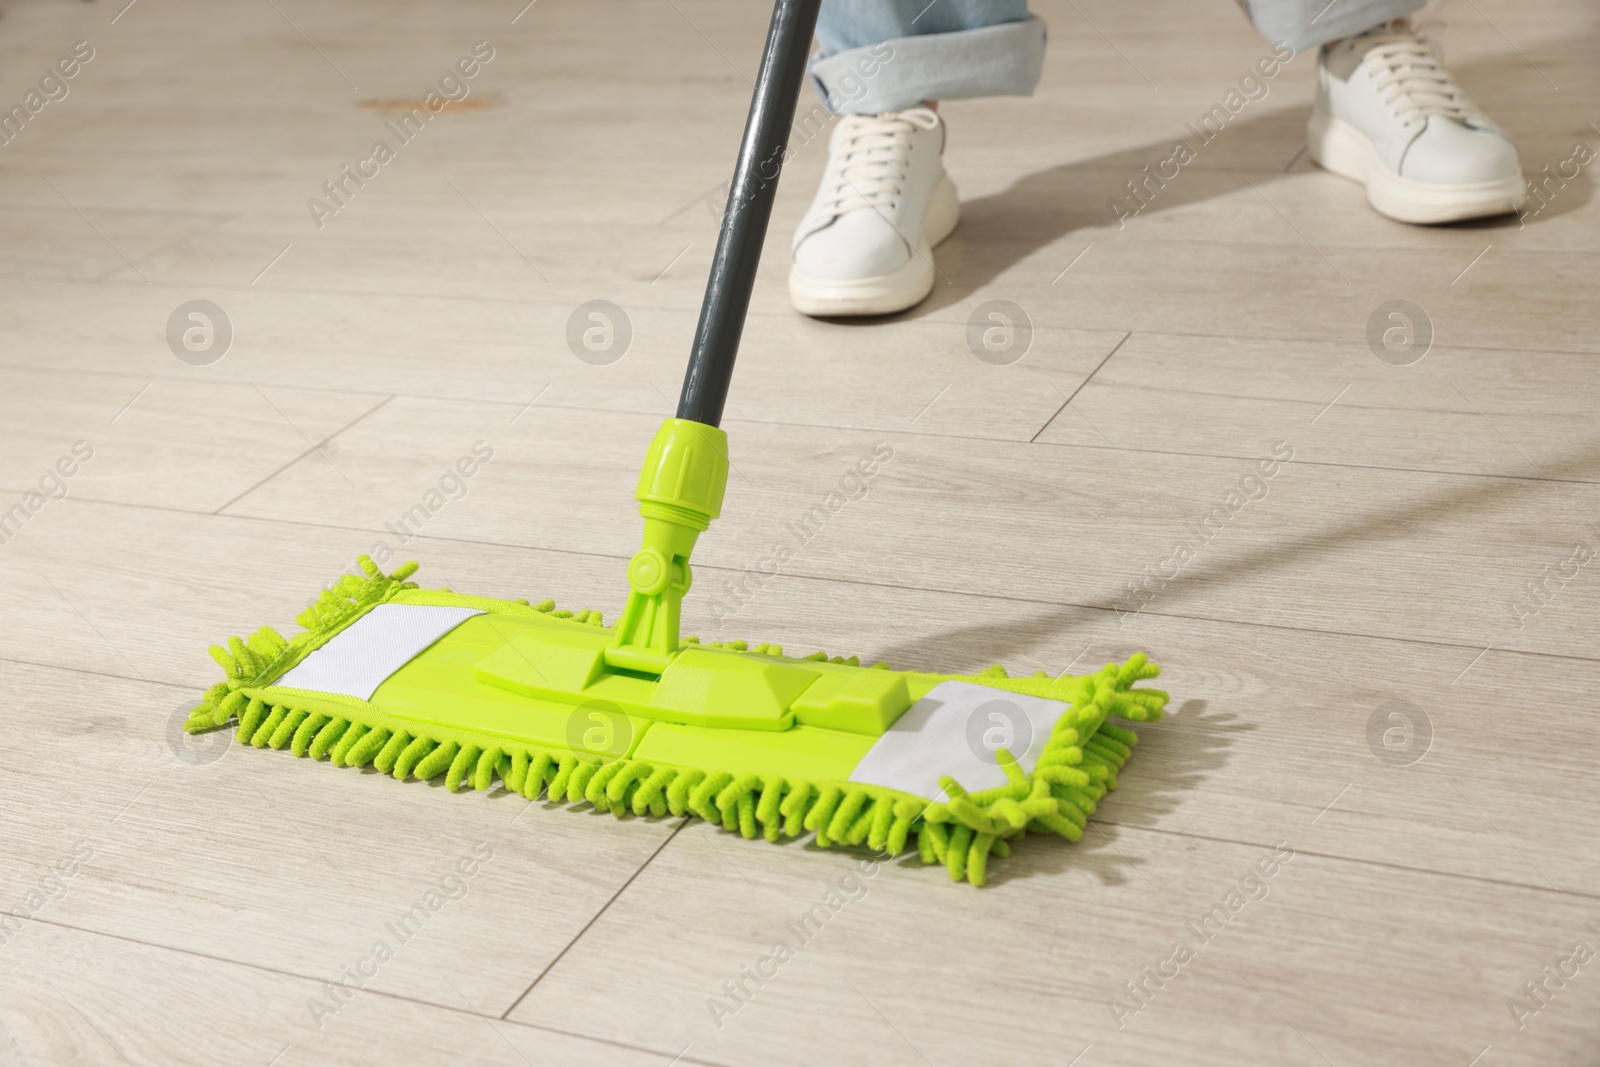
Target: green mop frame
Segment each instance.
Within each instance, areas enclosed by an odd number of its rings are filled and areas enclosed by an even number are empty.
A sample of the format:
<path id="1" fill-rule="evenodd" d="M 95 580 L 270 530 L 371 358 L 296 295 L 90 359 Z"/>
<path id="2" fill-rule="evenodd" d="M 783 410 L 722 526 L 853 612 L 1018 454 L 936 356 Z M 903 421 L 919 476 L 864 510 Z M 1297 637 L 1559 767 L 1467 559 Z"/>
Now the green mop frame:
<path id="1" fill-rule="evenodd" d="M 913 845 L 924 864 L 943 863 L 952 880 L 985 884 L 989 855 L 1008 856 L 1011 843 L 1031 830 L 1078 841 L 1098 802 L 1112 788 L 1137 739 L 1133 732 L 1107 721 L 1113 716 L 1138 722 L 1161 719 L 1169 695 L 1160 690 L 1132 686 L 1161 673 L 1142 653 L 1083 676 L 1012 678 L 998 664 L 975 675 L 900 672 L 923 682 L 960 681 L 1067 703 L 1030 775 L 1003 747 L 994 755 L 1010 781 L 1003 787 L 969 794 L 951 777 L 941 779 L 945 799 L 933 801 L 882 787 L 837 780 L 740 773 L 717 766 L 685 767 L 514 741 L 387 714 L 369 702 L 274 688 L 274 681 L 380 603 L 409 603 L 476 608 L 523 617 L 538 616 L 567 627 L 607 631 L 599 611 L 557 611 L 553 601 L 532 604 L 418 589 L 411 562 L 387 575 L 362 555 L 363 576 L 347 574 L 296 619 L 305 630 L 288 640 L 268 626 L 209 650 L 227 677 L 210 688 L 185 725 L 191 733 L 213 730 L 236 720 L 238 743 L 276 749 L 346 767 L 372 767 L 399 780 L 443 778 L 446 789 L 503 787 L 526 798 L 583 803 L 618 816 L 699 816 L 747 838 L 814 835 L 817 846 L 862 845 L 892 857 Z M 777 646 L 736 641 L 702 646 L 748 656 L 782 656 Z M 830 657 L 819 651 L 799 661 L 857 667 L 856 658 Z"/>

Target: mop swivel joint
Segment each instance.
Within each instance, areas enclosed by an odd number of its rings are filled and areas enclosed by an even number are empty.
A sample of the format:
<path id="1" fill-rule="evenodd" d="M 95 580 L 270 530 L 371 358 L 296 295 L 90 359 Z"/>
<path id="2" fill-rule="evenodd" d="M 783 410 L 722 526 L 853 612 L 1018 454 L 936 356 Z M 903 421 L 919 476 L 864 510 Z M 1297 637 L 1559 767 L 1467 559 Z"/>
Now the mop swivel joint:
<path id="1" fill-rule="evenodd" d="M 607 666 L 659 675 L 679 650 L 681 600 L 693 582 L 689 559 L 699 534 L 719 515 L 728 476 L 727 435 L 719 428 L 688 420 L 669 418 L 660 427 L 647 451 L 635 493 L 645 525 L 642 546 L 628 564 L 630 597 L 615 630 L 615 639 L 604 655 Z"/>

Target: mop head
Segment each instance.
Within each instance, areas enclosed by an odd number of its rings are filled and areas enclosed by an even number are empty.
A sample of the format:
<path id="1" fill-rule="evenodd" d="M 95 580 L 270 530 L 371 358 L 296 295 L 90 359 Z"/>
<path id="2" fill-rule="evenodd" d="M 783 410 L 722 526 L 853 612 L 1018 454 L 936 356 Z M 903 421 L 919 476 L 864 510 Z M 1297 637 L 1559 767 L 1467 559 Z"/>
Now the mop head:
<path id="1" fill-rule="evenodd" d="M 1134 685 L 1160 673 L 1141 653 L 1085 676 L 1011 678 L 998 665 L 975 675 L 896 671 L 822 653 L 793 659 L 775 645 L 701 644 L 691 636 L 660 677 L 605 669 L 604 651 L 613 636 L 599 614 L 418 588 L 412 562 L 387 575 L 362 556 L 363 577 L 348 575 L 297 618 L 305 631 L 288 640 L 269 627 L 210 650 L 228 677 L 208 690 L 185 724 L 193 734 L 237 722 L 237 741 L 358 768 L 485 791 L 497 783 L 526 797 L 588 804 L 619 816 L 698 816 L 749 838 L 815 834 L 815 844 L 864 846 L 890 857 L 914 849 L 924 863 L 942 863 L 953 880 L 983 886 L 990 854 L 1002 856 L 1029 830 L 1078 840 L 1137 739 L 1109 718 L 1148 722 L 1162 717 L 1168 694 Z"/>

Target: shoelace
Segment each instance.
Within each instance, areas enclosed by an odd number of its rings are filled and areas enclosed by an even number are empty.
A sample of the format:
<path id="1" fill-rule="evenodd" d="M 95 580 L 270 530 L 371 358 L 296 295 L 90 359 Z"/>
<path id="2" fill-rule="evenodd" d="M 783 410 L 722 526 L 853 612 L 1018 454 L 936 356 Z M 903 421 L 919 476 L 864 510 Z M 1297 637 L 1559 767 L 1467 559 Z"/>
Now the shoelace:
<path id="1" fill-rule="evenodd" d="M 939 117 L 930 109 L 918 107 L 879 115 L 848 115 L 843 118 L 829 183 L 817 206 L 821 214 L 836 216 L 860 208 L 895 209 L 904 191 L 904 181 L 909 170 L 913 134 L 917 129 L 930 130 L 937 128 Z"/>
<path id="2" fill-rule="evenodd" d="M 1432 114 L 1470 125 L 1489 125 L 1489 120 L 1466 95 L 1443 65 L 1441 56 L 1432 40 L 1409 28 L 1397 26 L 1373 37 L 1377 41 L 1369 47 L 1362 60 L 1381 68 L 1375 84 L 1397 116 L 1406 125 L 1425 122 Z"/>

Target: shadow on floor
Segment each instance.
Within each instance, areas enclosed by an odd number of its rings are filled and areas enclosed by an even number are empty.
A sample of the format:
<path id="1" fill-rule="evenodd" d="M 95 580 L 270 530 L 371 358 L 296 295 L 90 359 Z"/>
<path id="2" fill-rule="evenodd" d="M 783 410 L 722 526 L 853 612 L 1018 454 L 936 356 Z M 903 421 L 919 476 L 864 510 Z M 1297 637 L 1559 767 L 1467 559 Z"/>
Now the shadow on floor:
<path id="1" fill-rule="evenodd" d="M 991 869 L 993 882 L 1057 871 L 1071 863 L 1114 885 L 1126 880 L 1126 869 L 1138 863 L 1115 848 L 1116 825 L 1153 826 L 1179 806 L 1178 797 L 1225 764 L 1233 736 L 1255 726 L 1230 713 L 1209 712 L 1204 701 L 1185 701 L 1168 728 L 1140 729 L 1141 742 L 1117 791 L 1106 798 L 1083 840 L 1074 849 L 1029 847 Z M 1325 545 L 1389 539 L 1412 524 L 1448 525 L 1470 510 L 1504 512 L 1518 494 L 1547 494 L 1562 484 L 1534 479 L 1452 479 L 1457 486 L 1382 513 L 1371 514 L 1264 549 L 1251 556 L 1208 567 L 1200 559 L 1198 569 L 1172 582 L 1175 593 L 1158 597 L 1162 614 L 1173 614 L 1202 577 L 1208 584 L 1250 584 L 1252 576 L 1306 558 Z M 1107 604 L 1063 605 L 1023 618 L 987 619 L 880 650 L 890 664 L 944 658 L 949 662 L 1008 662 L 1014 665 L 1041 647 L 1068 644 L 1084 622 L 1110 609 Z M 1539 467 L 1550 478 L 1566 476 L 1600 460 L 1600 441 Z M 1087 652 L 1106 643 L 1098 640 Z"/>
<path id="2" fill-rule="evenodd" d="M 1125 225 L 1130 228 L 1147 222 L 1151 216 L 1250 190 L 1253 182 L 1266 196 L 1292 162 L 1296 174 L 1315 167 L 1302 153 L 1308 106 L 1257 112 L 1243 111 L 1207 144 L 1180 125 L 1169 138 L 1043 170 L 1022 177 L 1003 192 L 963 201 L 961 226 L 934 254 L 938 275 L 931 297 L 906 312 L 880 317 L 825 320 L 843 325 L 890 322 L 927 316 L 966 301 L 1008 269 L 1056 241 L 1080 231 L 1095 231 L 1091 240 L 1125 240 L 1109 203 L 1114 197 L 1136 207 L 1124 185 L 1169 156 L 1180 137 L 1197 149 L 1197 159 L 1158 187 L 1151 184 L 1149 202 Z M 1568 131 L 1545 130 L 1519 135 L 1514 121 L 1503 120 L 1522 150 L 1524 173 L 1549 185 L 1544 206 L 1525 221 L 1528 227 L 1544 225 L 1587 204 L 1592 196 L 1591 167 L 1577 168 L 1573 179 L 1560 178 L 1558 170 L 1575 171 L 1568 159 L 1577 140 L 1600 148 L 1600 137 L 1584 124 L 1585 115 L 1575 111 Z M 1518 55 L 1511 55 L 1453 67 L 1459 79 L 1471 91 L 1474 85 L 1531 85 L 1530 94 L 1545 87 Z M 1515 214 L 1439 227 L 1499 233 L 1515 232 L 1525 224 Z M 1356 199 L 1364 197 L 1358 185 L 1340 180 L 1329 194 Z M 1489 113 L 1514 110 L 1522 102 L 1506 99 L 1498 110 L 1487 96 Z M 1210 102 L 1197 102 L 1193 109 L 1197 117 Z M 1263 158 L 1282 157 L 1269 167 Z"/>
<path id="3" fill-rule="evenodd" d="M 1117 886 L 1150 879 L 1139 869 L 1146 861 L 1128 854 L 1117 844 L 1127 827 L 1155 827 L 1163 824 L 1163 817 L 1178 810 L 1185 794 L 1225 765 L 1236 735 L 1258 728 L 1235 715 L 1209 711 L 1205 700 L 1189 700 L 1180 705 L 1160 728 L 1138 730 L 1141 739 L 1115 791 L 1102 800 L 1081 841 L 1074 844 L 1040 834 L 1018 843 L 1011 857 L 990 864 L 990 884 L 1059 873 L 1070 867 L 1085 870 L 1106 885 Z"/>
<path id="4" fill-rule="evenodd" d="M 1448 488 L 1384 512 L 1366 514 L 1261 548 L 1249 556 L 1209 564 L 1203 547 L 1178 578 L 1171 580 L 1146 606 L 1151 612 L 1178 617 L 1207 617 L 1183 612 L 1199 589 L 1242 584 L 1248 588 L 1253 577 L 1312 557 L 1325 546 L 1392 541 L 1404 530 L 1415 525 L 1447 525 L 1471 511 L 1503 514 L 1521 494 L 1546 494 L 1584 478 L 1600 460 L 1600 440 L 1590 440 L 1583 448 L 1537 465 L 1543 479 L 1569 478 L 1566 483 L 1533 478 L 1465 477 L 1448 479 Z M 1074 634 L 1087 641 L 1095 632 L 1084 628 L 1085 622 L 1103 620 L 1103 614 L 1127 608 L 1120 582 L 1133 574 L 1117 576 L 1101 595 L 1087 603 L 1052 606 L 1028 616 L 984 616 L 976 622 L 917 639 L 885 644 L 875 655 L 895 666 L 935 663 L 1002 663 L 1014 670 L 1044 649 L 1070 645 Z M 1499 595 L 1504 590 L 1492 590 L 1483 595 Z M 1264 610 L 1270 605 L 1256 594 Z M 983 596 L 976 591 L 957 595 Z"/>

